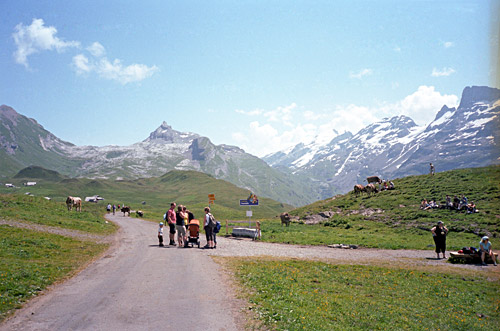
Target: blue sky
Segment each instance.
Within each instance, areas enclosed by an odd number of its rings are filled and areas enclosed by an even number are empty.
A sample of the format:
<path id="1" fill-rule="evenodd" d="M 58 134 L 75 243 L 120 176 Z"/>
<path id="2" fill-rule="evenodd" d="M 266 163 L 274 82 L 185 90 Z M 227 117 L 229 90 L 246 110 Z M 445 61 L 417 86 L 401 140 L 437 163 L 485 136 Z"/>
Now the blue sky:
<path id="1" fill-rule="evenodd" d="M 254 154 L 261 156 L 299 142 L 310 142 L 317 134 L 323 142 L 347 130 L 355 132 L 364 126 L 384 117 L 406 114 L 422 125 L 431 121 L 442 105 L 456 106 L 464 86 L 478 85 L 498 86 L 492 64 L 492 49 L 498 49 L 498 22 L 492 22 L 499 1 L 188 1 L 1 1 L 0 6 L 0 73 L 0 103 L 11 106 L 22 114 L 33 118 L 58 137 L 79 145 L 127 145 L 143 140 L 165 120 L 176 130 L 195 132 L 208 137 L 215 143 L 237 145 Z"/>

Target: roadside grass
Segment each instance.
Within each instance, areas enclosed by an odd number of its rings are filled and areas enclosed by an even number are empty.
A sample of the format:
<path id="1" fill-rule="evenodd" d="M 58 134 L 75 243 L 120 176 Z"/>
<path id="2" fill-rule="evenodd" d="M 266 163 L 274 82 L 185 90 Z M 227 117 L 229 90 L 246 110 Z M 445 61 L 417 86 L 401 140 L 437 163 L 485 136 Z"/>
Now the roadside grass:
<path id="1" fill-rule="evenodd" d="M 72 238 L 24 229 L 20 229 L 0 224 L 0 321 L 6 318 L 12 310 L 20 307 L 27 300 L 55 282 L 69 276 L 73 272 L 87 263 L 107 248 L 108 244 L 99 244 L 92 242 L 76 240 Z"/>
<path id="2" fill-rule="evenodd" d="M 478 330 L 498 330 L 500 326 L 500 282 L 488 280 L 479 276 L 466 276 L 428 271 L 422 271 L 374 266 L 334 265 L 321 262 L 298 260 L 278 260 L 225 258 L 225 263 L 234 271 L 253 310 L 268 328 L 279 330 Z"/>
<path id="3" fill-rule="evenodd" d="M 290 244 L 309 245 L 354 244 L 369 248 L 390 249 L 415 249 L 419 250 L 434 249 L 434 242 L 430 232 L 419 228 L 407 228 L 394 225 L 390 226 L 379 222 L 360 219 L 355 220 L 351 218 L 338 216 L 332 218 L 326 223 L 311 225 L 302 224 L 294 222 L 288 227 L 282 226 L 280 221 L 274 220 L 261 221 L 262 242 L 274 242 Z M 465 246 L 477 246 L 479 240 L 477 236 L 471 233 L 459 232 L 449 233 L 447 240 L 447 250 L 458 250 Z"/>
<path id="4" fill-rule="evenodd" d="M 54 226 L 64 228 L 99 234 L 108 234 L 112 233 L 117 229 L 116 225 L 110 222 L 106 223 L 102 206 L 98 206 L 94 204 L 85 204 L 81 212 L 72 211 L 68 211 L 64 202 L 49 201 L 43 198 L 24 195 L 10 194 L 0 194 L 0 218 L 8 220 L 22 221 L 50 226 Z"/>

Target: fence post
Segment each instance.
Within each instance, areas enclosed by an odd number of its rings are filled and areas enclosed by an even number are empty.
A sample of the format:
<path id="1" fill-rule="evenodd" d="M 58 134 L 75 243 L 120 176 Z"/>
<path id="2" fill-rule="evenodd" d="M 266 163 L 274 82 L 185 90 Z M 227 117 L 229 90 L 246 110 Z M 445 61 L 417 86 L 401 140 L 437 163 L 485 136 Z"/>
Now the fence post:
<path id="1" fill-rule="evenodd" d="M 228 234 L 228 221 L 226 218 L 226 237 Z"/>
<path id="2" fill-rule="evenodd" d="M 257 221 L 256 224 L 257 234 L 259 239 L 261 239 L 261 232 L 260 221 Z"/>

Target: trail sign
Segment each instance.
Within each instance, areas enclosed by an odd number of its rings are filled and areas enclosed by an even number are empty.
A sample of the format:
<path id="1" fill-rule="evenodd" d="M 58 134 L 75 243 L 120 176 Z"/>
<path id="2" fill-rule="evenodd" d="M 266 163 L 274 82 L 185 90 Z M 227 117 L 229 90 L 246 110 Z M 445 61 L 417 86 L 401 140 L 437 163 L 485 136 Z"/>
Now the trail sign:
<path id="1" fill-rule="evenodd" d="M 239 204 L 241 206 L 257 206 L 259 205 L 258 200 L 255 202 L 249 201 L 245 199 L 241 199 Z"/>

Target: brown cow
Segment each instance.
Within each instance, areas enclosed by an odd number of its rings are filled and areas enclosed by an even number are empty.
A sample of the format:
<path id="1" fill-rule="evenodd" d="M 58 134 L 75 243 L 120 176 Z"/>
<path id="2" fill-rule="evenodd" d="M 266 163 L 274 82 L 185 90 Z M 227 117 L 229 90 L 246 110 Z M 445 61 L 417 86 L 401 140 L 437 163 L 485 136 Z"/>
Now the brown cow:
<path id="1" fill-rule="evenodd" d="M 357 198 L 362 192 L 366 192 L 366 188 L 362 185 L 361 184 L 357 184 L 354 186 L 354 190 L 353 192 Z"/>
<path id="2" fill-rule="evenodd" d="M 123 206 L 121 209 L 121 213 L 122 211 L 124 215 L 123 215 L 124 217 L 127 212 L 129 217 L 130 215 L 130 207 L 126 206 Z"/>
<path id="3" fill-rule="evenodd" d="M 70 211 L 71 211 L 73 207 L 74 207 L 76 211 L 80 211 L 81 212 L 82 201 L 80 197 L 76 197 L 68 196 L 66 200 L 66 204 L 69 212 Z"/>
<path id="4" fill-rule="evenodd" d="M 367 180 L 368 184 L 375 183 L 380 184 L 382 183 L 382 179 L 381 179 L 377 176 L 369 176 L 371 177 L 367 177 Z"/>
<path id="5" fill-rule="evenodd" d="M 281 213 L 280 215 L 281 221 L 281 225 L 282 227 L 284 223 L 287 227 L 288 227 L 290 223 L 290 216 L 289 214 L 285 212 L 286 213 Z"/>
<path id="6" fill-rule="evenodd" d="M 374 184 L 369 184 L 365 187 L 365 191 L 366 191 L 368 195 L 370 195 L 374 194 L 378 192 L 378 190 L 375 186 Z"/>

